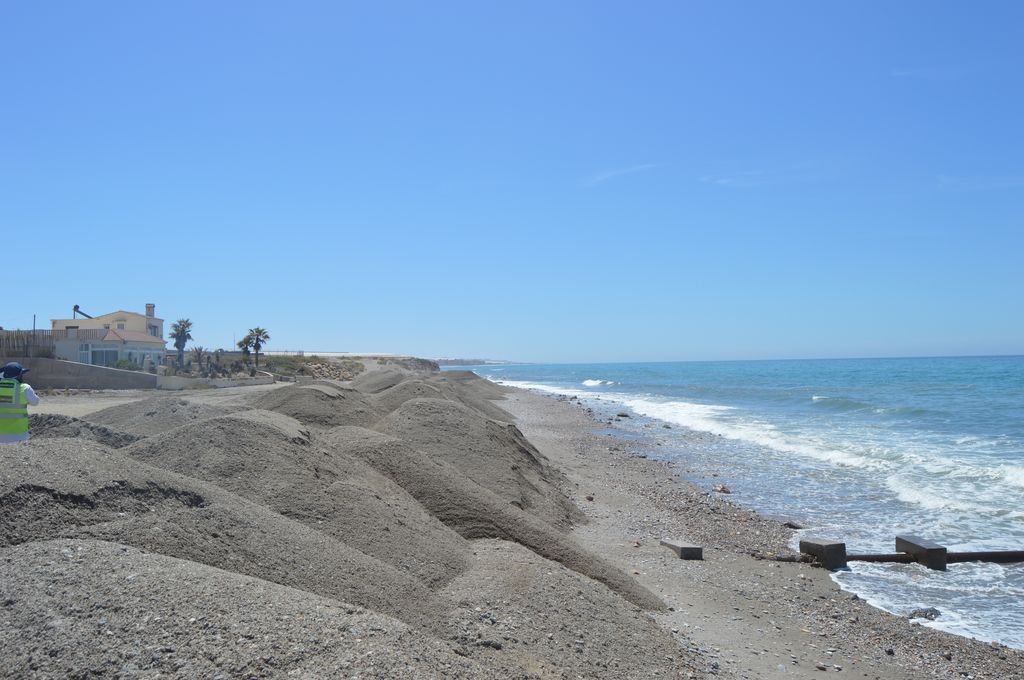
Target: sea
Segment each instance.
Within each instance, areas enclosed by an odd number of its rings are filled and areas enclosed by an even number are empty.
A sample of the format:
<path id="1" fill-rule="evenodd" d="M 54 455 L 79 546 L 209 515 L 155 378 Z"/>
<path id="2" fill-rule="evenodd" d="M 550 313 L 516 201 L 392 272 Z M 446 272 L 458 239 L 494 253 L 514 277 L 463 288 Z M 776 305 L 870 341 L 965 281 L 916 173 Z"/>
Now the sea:
<path id="1" fill-rule="evenodd" d="M 796 535 L 811 535 L 846 542 L 848 552 L 893 552 L 896 534 L 914 534 L 948 547 L 950 551 L 1024 549 L 1024 357 L 978 357 L 588 364 L 485 365 L 468 368 L 499 383 L 547 393 L 577 396 L 603 421 L 625 411 L 632 417 L 615 421 L 616 428 L 644 443 L 648 456 L 673 462 L 683 477 L 709 490 L 722 483 L 731 489 L 730 501 L 773 517 L 796 521 L 805 528 Z M 933 606 L 941 615 L 922 624 L 965 636 L 1024 649 L 1024 564 L 956 563 L 942 573 L 917 565 L 850 562 L 849 569 L 832 573 L 839 586 L 898 616 Z"/>

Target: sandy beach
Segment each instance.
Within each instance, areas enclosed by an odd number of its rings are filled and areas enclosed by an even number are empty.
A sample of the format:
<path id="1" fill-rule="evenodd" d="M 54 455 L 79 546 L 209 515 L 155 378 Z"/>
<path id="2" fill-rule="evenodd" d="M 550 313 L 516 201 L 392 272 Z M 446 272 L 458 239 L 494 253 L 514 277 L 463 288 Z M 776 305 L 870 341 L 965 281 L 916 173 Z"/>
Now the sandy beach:
<path id="1" fill-rule="evenodd" d="M 790 530 L 679 479 L 670 465 L 648 459 L 576 402 L 497 386 L 466 372 L 424 373 L 383 366 L 346 383 L 318 380 L 304 384 L 176 393 L 118 392 L 47 396 L 33 419 L 33 441 L 0 448 L 0 647 L 6 677 L 377 677 L 642 678 L 696 677 L 1001 678 L 1024 677 L 1024 656 L 1017 650 L 956 637 L 877 610 L 836 587 L 824 570 L 787 560 Z M 658 542 L 668 536 L 703 546 L 703 561 L 682 561 Z"/>

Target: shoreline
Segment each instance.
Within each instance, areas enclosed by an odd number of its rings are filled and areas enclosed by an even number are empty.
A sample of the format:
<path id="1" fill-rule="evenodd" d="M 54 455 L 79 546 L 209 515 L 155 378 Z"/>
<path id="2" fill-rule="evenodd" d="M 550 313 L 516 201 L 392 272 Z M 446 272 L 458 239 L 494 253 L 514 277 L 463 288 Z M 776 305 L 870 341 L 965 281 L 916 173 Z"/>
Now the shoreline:
<path id="1" fill-rule="evenodd" d="M 684 480 L 670 462 L 645 457 L 642 440 L 594 419 L 586 404 L 491 383 L 468 371 L 435 373 L 376 366 L 350 383 L 328 381 L 177 393 L 115 392 L 50 396 L 33 419 L 33 440 L 0 449 L 0 493 L 6 508 L 0 524 L 0 644 L 13 674 L 59 678 L 85 670 L 128 676 L 265 676 L 591 678 L 811 678 L 825 672 L 846 678 L 1024 677 L 1024 654 L 908 623 L 842 591 L 822 569 L 764 558 L 787 553 L 792 532 L 781 524 Z M 704 561 L 683 561 L 658 542 L 668 536 L 703 546 Z"/>
<path id="2" fill-rule="evenodd" d="M 824 670 L 846 677 L 917 678 L 923 671 L 935 677 L 1024 677 L 1024 652 L 996 643 L 987 643 L 926 627 L 881 609 L 840 588 L 827 571 L 807 564 L 758 559 L 754 554 L 788 554 L 792 532 L 776 520 L 745 509 L 682 478 L 669 462 L 642 457 L 628 437 L 603 436 L 595 432 L 615 427 L 592 417 L 590 410 L 579 401 L 505 385 L 506 401 L 495 402 L 514 415 L 521 430 L 570 480 L 566 491 L 587 516 L 587 523 L 576 527 L 572 536 L 586 547 L 610 560 L 668 603 L 675 610 L 655 616 L 661 625 L 689 636 L 708 663 L 708 670 L 743 678 L 816 677 Z M 704 547 L 704 561 L 682 561 L 657 542 L 664 537 L 685 539 Z"/>

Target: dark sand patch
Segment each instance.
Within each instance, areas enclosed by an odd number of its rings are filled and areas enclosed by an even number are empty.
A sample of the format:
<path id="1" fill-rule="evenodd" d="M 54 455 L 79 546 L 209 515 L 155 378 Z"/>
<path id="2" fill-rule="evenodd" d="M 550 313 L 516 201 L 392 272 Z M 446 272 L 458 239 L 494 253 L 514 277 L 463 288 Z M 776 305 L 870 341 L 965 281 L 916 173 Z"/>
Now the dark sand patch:
<path id="1" fill-rule="evenodd" d="M 122 448 L 144 437 L 140 435 L 123 432 L 73 417 L 59 414 L 32 414 L 30 416 L 30 431 L 33 439 L 54 438 L 72 438 L 93 441 L 112 448 Z"/>

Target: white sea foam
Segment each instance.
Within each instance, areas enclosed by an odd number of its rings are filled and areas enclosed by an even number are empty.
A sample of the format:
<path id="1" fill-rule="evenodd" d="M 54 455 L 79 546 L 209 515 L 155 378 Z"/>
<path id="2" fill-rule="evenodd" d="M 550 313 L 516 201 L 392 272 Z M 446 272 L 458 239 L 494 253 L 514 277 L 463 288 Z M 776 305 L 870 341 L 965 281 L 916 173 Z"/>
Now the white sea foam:
<path id="1" fill-rule="evenodd" d="M 524 381 L 512 380 L 506 380 L 496 376 L 487 376 L 488 379 L 498 384 L 513 387 L 530 390 L 539 391 L 552 394 L 572 396 L 589 395 L 592 393 L 570 388 L 560 388 L 549 385 Z"/>
<path id="2" fill-rule="evenodd" d="M 1010 485 L 1015 487 L 1024 488 L 1024 467 L 1013 465 L 1004 465 L 997 469 L 1001 477 Z"/>
<path id="3" fill-rule="evenodd" d="M 909 479 L 899 474 L 889 475 L 886 481 L 886 485 L 896 496 L 901 501 L 917 505 L 926 509 L 975 513 L 988 511 L 987 506 L 958 500 L 945 490 L 926 487 L 920 479 Z"/>
<path id="4" fill-rule="evenodd" d="M 840 450 L 812 438 L 803 440 L 783 434 L 770 424 L 752 421 L 729 420 L 724 418 L 725 414 L 735 411 L 734 407 L 677 401 L 659 401 L 610 392 L 600 394 L 604 398 L 623 405 L 640 415 L 660 420 L 696 431 L 704 432 L 739 441 L 760 445 L 783 453 L 799 455 L 841 466 L 866 467 L 889 466 L 883 461 L 874 460 L 852 452 Z M 500 384 L 567 396 L 594 397 L 594 392 L 572 388 L 556 387 L 537 383 L 491 378 Z"/>
<path id="5" fill-rule="evenodd" d="M 892 392 L 853 391 L 826 381 L 786 389 L 784 398 L 758 405 L 758 389 L 717 390 L 700 383 L 669 383 L 664 394 L 640 394 L 593 376 L 605 371 L 596 367 L 587 379 L 563 376 L 563 387 L 510 381 L 504 383 L 543 392 L 576 396 L 606 414 L 627 410 L 637 417 L 620 425 L 624 430 L 636 429 L 692 460 L 698 472 L 703 462 L 720 468 L 736 458 L 736 486 L 754 507 L 772 510 L 776 504 L 818 529 L 851 542 L 856 552 L 892 550 L 891 535 L 905 531 L 926 535 L 955 551 L 1016 549 L 1024 526 L 1024 465 L 1019 431 L 1002 434 L 985 427 L 989 420 L 959 424 L 958 402 L 945 405 L 938 397 L 910 405 L 892 405 Z M 851 563 L 852 571 L 832 575 L 844 588 L 852 590 L 875 605 L 902 616 L 926 603 L 943 611 L 938 620 L 921 625 L 1024 647 L 1024 611 L 1017 606 L 1024 594 L 1024 572 L 1020 566 L 956 564 L 937 576 L 916 566 Z M 790 479 L 809 484 L 808 493 L 792 497 L 771 490 Z M 673 424 L 672 432 L 656 429 L 641 416 Z M 606 372 L 621 377 L 627 387 L 632 383 L 627 374 Z M 688 430 L 722 437 L 692 437 Z"/>
<path id="6" fill-rule="evenodd" d="M 799 455 L 843 466 L 867 467 L 880 464 L 861 455 L 832 447 L 821 441 L 810 437 L 802 439 L 783 434 L 770 424 L 751 420 L 740 420 L 726 415 L 736 411 L 732 407 L 691 403 L 679 401 L 655 401 L 641 398 L 625 397 L 619 400 L 641 415 L 655 418 L 693 430 L 706 432 L 730 439 L 757 444 L 780 452 Z"/>

